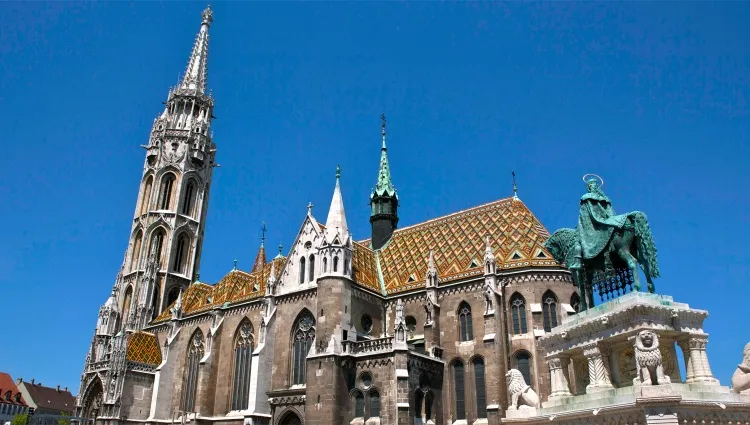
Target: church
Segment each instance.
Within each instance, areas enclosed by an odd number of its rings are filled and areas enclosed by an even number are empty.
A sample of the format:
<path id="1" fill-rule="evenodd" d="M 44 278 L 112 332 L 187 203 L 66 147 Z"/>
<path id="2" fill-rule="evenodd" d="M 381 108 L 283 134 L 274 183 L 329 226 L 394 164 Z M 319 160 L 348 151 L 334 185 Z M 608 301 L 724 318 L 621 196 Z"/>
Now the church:
<path id="1" fill-rule="evenodd" d="M 211 131 L 214 98 L 207 88 L 208 44 L 213 15 L 207 7 L 183 79 L 169 91 L 164 110 L 155 119 L 145 147 L 146 155 L 125 259 L 108 298 L 101 307 L 82 375 L 76 417 L 91 425 L 181 423 L 241 425 L 270 424 L 392 424 L 499 424 L 518 397 L 506 382 L 517 374 L 542 401 L 582 394 L 604 381 L 598 369 L 574 347 L 564 363 L 574 376 L 563 380 L 558 361 L 547 354 L 561 347 L 556 331 L 586 318 L 571 274 L 544 245 L 551 234 L 516 195 L 420 223 L 399 227 L 399 197 L 389 169 L 385 116 L 382 120 L 380 166 L 370 198 L 371 238 L 354 241 L 348 229 L 344 198 L 346 180 L 337 169 L 327 216 L 314 217 L 311 207 L 299 220 L 299 230 L 288 250 L 269 259 L 262 240 L 252 270 L 233 269 L 216 283 L 201 282 L 199 273 L 204 230 L 217 147 Z M 620 391 L 633 383 L 623 378 L 615 383 Z"/>

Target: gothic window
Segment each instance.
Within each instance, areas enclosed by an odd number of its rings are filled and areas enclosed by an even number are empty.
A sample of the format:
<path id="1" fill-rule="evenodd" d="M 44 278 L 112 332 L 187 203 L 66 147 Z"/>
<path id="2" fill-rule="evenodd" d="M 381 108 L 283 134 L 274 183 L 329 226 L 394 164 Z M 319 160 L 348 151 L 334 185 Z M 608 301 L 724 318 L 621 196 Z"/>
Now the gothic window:
<path id="1" fill-rule="evenodd" d="M 143 232 L 139 230 L 134 241 L 131 254 L 131 265 L 130 269 L 135 271 L 138 267 L 138 264 L 140 256 L 141 244 L 142 246 Z"/>
<path id="2" fill-rule="evenodd" d="M 299 270 L 299 283 L 302 284 L 305 282 L 305 268 L 306 262 L 305 257 L 300 257 Z"/>
<path id="3" fill-rule="evenodd" d="M 234 346 L 234 370 L 232 400 L 232 410 L 243 410 L 248 408 L 252 354 L 254 347 L 254 342 L 252 325 L 248 319 L 243 319 L 238 330 Z"/>
<path id="4" fill-rule="evenodd" d="M 129 311 L 131 306 L 133 290 L 132 286 L 128 286 L 127 290 L 126 288 L 123 304 L 122 315 L 123 313 L 123 322 L 127 322 L 129 319 Z"/>
<path id="5" fill-rule="evenodd" d="M 162 256 L 163 246 L 166 236 L 166 234 L 163 229 L 159 229 L 154 232 L 150 248 L 150 254 L 153 254 L 159 268 L 161 268 L 161 260 Z"/>
<path id="6" fill-rule="evenodd" d="M 459 360 L 455 360 L 452 366 L 454 385 L 455 399 L 456 419 L 466 419 L 465 408 L 464 378 L 464 364 Z"/>
<path id="7" fill-rule="evenodd" d="M 363 418 L 364 416 L 365 403 L 364 396 L 359 390 L 355 390 L 354 395 L 354 418 Z"/>
<path id="8" fill-rule="evenodd" d="M 185 234 L 181 234 L 178 238 L 175 251 L 175 255 L 173 265 L 173 271 L 180 273 L 185 273 L 184 269 L 187 262 L 187 254 L 189 250 L 189 238 Z"/>
<path id="9" fill-rule="evenodd" d="M 301 425 L 302 423 L 300 419 L 296 414 L 290 412 L 281 420 L 281 425 Z"/>
<path id="10" fill-rule="evenodd" d="M 160 312 L 158 307 L 159 295 L 159 289 L 158 285 L 154 285 L 154 291 L 152 299 L 152 315 L 151 320 L 153 320 Z"/>
<path id="11" fill-rule="evenodd" d="M 323 259 L 323 272 L 326 273 L 328 272 L 327 258 L 325 256 Z"/>
<path id="12" fill-rule="evenodd" d="M 405 321 L 406 328 L 409 336 L 409 338 L 413 338 L 416 331 L 417 325 L 416 319 L 412 316 L 406 316 Z"/>
<path id="13" fill-rule="evenodd" d="M 315 257 L 312 253 L 309 257 L 309 276 L 308 280 L 313 282 L 314 278 L 314 271 Z"/>
<path id="14" fill-rule="evenodd" d="M 333 261 L 333 271 L 334 273 L 338 272 L 338 260 L 339 260 L 337 256 L 334 256 Z"/>
<path id="15" fill-rule="evenodd" d="M 476 357 L 473 361 L 474 377 L 476 392 L 475 394 L 477 410 L 477 418 L 487 418 L 486 399 L 485 376 L 485 367 L 484 360 L 480 357 Z"/>
<path id="16" fill-rule="evenodd" d="M 179 295 L 179 286 L 173 286 L 168 292 L 166 305 L 168 306 L 173 304 L 177 299 Z"/>
<path id="17" fill-rule="evenodd" d="M 573 293 L 571 297 L 570 303 L 572 308 L 577 312 L 581 312 L 581 301 L 579 296 L 577 293 Z"/>
<path id="18" fill-rule="evenodd" d="M 461 341 L 469 341 L 473 340 L 473 329 L 471 313 L 471 309 L 468 303 L 463 302 L 459 305 L 458 314 L 459 318 L 460 334 Z"/>
<path id="19" fill-rule="evenodd" d="M 184 194 L 182 208 L 181 214 L 185 215 L 192 216 L 193 212 L 193 206 L 195 195 L 195 186 L 192 180 L 187 185 Z"/>
<path id="20" fill-rule="evenodd" d="M 195 403 L 197 391 L 198 376 L 200 361 L 204 354 L 204 336 L 199 328 L 194 334 L 189 344 L 187 356 L 187 361 L 185 370 L 184 385 L 184 390 L 182 406 L 185 412 L 193 412 L 195 407 Z"/>
<path id="21" fill-rule="evenodd" d="M 292 339 L 293 363 L 292 365 L 293 385 L 300 385 L 305 384 L 306 364 L 307 355 L 312 345 L 313 340 L 315 337 L 314 319 L 312 315 L 308 310 L 304 310 L 295 323 L 293 328 Z"/>
<path id="22" fill-rule="evenodd" d="M 153 176 L 149 176 L 146 180 L 143 189 L 142 196 L 141 194 L 140 214 L 145 214 L 149 209 L 149 202 L 152 189 L 153 181 Z"/>
<path id="23" fill-rule="evenodd" d="M 530 363 L 531 357 L 529 353 L 524 351 L 521 351 L 515 355 L 516 363 L 516 369 L 520 371 L 525 380 L 528 385 L 531 385 L 530 372 Z"/>
<path id="24" fill-rule="evenodd" d="M 343 272 L 345 275 L 349 275 L 349 263 L 348 259 L 345 258 L 344 263 L 344 267 Z"/>
<path id="25" fill-rule="evenodd" d="M 175 178 L 174 174 L 169 173 L 162 177 L 159 204 L 159 208 L 163 210 L 169 210 L 171 205 L 172 195 Z"/>
<path id="26" fill-rule="evenodd" d="M 516 293 L 510 299 L 513 330 L 513 334 L 520 334 L 527 333 L 526 313 L 525 306 L 525 300 L 520 294 Z"/>
<path id="27" fill-rule="evenodd" d="M 552 328 L 556 327 L 558 323 L 557 310 L 557 299 L 553 292 L 547 291 L 543 296 L 543 301 L 542 305 L 543 309 L 543 322 L 545 332 L 550 332 Z"/>
<path id="28" fill-rule="evenodd" d="M 371 390 L 369 394 L 370 402 L 370 408 L 369 417 L 374 418 L 380 416 L 380 400 L 379 393 L 375 390 Z"/>

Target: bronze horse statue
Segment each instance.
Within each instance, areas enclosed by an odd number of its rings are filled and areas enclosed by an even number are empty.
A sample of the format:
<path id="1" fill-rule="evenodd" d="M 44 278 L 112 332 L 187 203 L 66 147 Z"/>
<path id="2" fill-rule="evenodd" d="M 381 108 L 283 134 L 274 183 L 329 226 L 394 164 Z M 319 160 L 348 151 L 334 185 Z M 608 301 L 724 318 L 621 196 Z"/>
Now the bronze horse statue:
<path id="1" fill-rule="evenodd" d="M 567 228 L 556 230 L 544 244 L 555 260 L 571 271 L 582 298 L 582 310 L 594 306 L 593 291 L 596 285 L 601 296 L 619 291 L 624 292 L 627 285 L 632 284 L 635 291 L 641 290 L 638 266 L 642 269 L 646 278 L 648 292 L 653 293 L 655 289 L 652 279 L 659 276 L 656 249 L 646 215 L 637 211 L 618 216 L 614 215 L 609 198 L 601 191 L 601 186 L 591 179 L 586 183 L 590 192 L 581 197 L 581 213 L 579 217 L 579 226 L 575 229 Z"/>

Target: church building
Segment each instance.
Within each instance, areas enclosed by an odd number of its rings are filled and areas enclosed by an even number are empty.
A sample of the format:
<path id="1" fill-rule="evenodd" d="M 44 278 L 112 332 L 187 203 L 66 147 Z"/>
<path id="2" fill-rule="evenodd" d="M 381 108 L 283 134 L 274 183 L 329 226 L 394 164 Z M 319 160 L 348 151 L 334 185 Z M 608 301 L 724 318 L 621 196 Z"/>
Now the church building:
<path id="1" fill-rule="evenodd" d="M 200 28 L 183 79 L 169 91 L 163 112 L 156 117 L 149 135 L 126 256 L 108 299 L 102 304 L 82 375 L 76 415 L 91 425 L 182 423 L 227 425 L 284 424 L 328 425 L 333 424 L 499 424 L 509 403 L 505 373 L 516 368 L 543 400 L 550 394 L 550 370 L 537 342 L 581 307 L 570 273 L 555 261 L 544 245 L 550 233 L 516 195 L 415 224 L 399 222 L 399 196 L 389 166 L 385 116 L 380 130 L 380 167 L 370 199 L 371 238 L 354 241 L 349 230 L 345 207 L 346 175 L 337 170 L 327 215 L 317 217 L 300 205 L 299 228 L 288 249 L 269 259 L 262 241 L 251 270 L 233 269 L 216 283 L 201 282 L 199 272 L 206 217 L 218 145 L 211 132 L 214 99 L 207 87 L 209 32 L 213 18 L 210 7 L 203 12 Z M 360 199 L 368 194 L 346 194 Z"/>

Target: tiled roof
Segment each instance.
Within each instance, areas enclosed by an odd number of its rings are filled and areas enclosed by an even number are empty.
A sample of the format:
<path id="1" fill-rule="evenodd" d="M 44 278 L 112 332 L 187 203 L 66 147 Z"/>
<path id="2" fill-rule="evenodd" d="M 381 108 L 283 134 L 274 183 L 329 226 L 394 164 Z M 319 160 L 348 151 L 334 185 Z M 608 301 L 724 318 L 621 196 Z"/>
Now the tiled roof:
<path id="1" fill-rule="evenodd" d="M 265 263 L 260 271 L 248 273 L 240 270 L 232 270 L 214 285 L 199 282 L 189 285 L 183 294 L 182 305 L 183 316 L 213 309 L 226 303 L 233 303 L 265 296 L 265 286 L 274 263 L 277 280 L 283 268 L 286 257 L 276 257 L 271 262 Z M 155 319 L 153 323 L 161 322 L 170 319 L 172 304 L 167 308 Z"/>
<path id="2" fill-rule="evenodd" d="M 43 386 L 37 383 L 33 384 L 29 382 L 23 381 L 21 385 L 25 388 L 25 392 L 29 394 L 30 402 L 36 405 L 36 410 L 45 409 L 49 411 L 59 411 L 71 414 L 75 411 L 75 406 L 76 400 L 72 393 L 66 389 L 60 389 Z"/>
<path id="3" fill-rule="evenodd" d="M 377 292 L 381 293 L 380 280 L 378 276 L 376 257 L 374 251 L 365 245 L 357 242 L 353 243 L 354 248 L 352 258 L 352 262 L 354 278 L 357 283 Z"/>
<path id="4" fill-rule="evenodd" d="M 27 404 L 22 395 L 18 397 L 20 401 L 16 402 L 16 395 L 21 393 L 20 392 L 15 383 L 9 374 L 0 371 L 0 402 L 7 404 L 12 404 L 16 405 L 27 406 Z M 6 399 L 6 394 L 9 390 L 11 393 L 10 401 Z"/>
<path id="5" fill-rule="evenodd" d="M 424 286 L 429 251 L 433 250 L 441 284 L 469 276 L 483 274 L 483 261 L 485 249 L 485 238 L 489 236 L 499 270 L 533 266 L 560 267 L 543 245 L 550 234 L 528 208 L 518 199 L 506 198 L 395 231 L 390 241 L 377 254 L 376 259 L 379 264 L 386 293 L 394 293 Z M 364 240 L 359 245 L 369 246 L 369 240 Z"/>
<path id="6" fill-rule="evenodd" d="M 162 359 L 159 343 L 155 335 L 151 333 L 143 331 L 137 331 L 130 335 L 127 342 L 126 356 L 126 360 L 134 362 L 157 366 L 161 363 Z"/>

